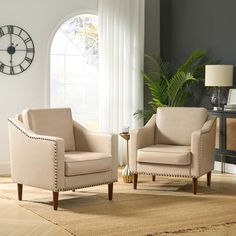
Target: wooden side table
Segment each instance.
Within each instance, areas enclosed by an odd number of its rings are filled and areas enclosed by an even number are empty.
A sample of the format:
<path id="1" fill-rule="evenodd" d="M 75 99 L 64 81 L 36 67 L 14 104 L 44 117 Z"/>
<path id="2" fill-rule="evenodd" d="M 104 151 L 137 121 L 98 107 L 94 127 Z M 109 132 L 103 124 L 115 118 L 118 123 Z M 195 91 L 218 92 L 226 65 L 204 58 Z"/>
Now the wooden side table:
<path id="1" fill-rule="evenodd" d="M 126 151 L 127 149 L 126 160 L 126 165 L 122 173 L 122 175 L 124 183 L 132 183 L 133 176 L 130 170 L 129 165 L 129 146 L 130 134 L 128 133 L 120 133 L 120 136 L 126 140 L 127 146 Z"/>
<path id="2" fill-rule="evenodd" d="M 232 164 L 236 164 L 236 111 L 218 111 L 208 110 L 209 114 L 213 115 L 217 117 L 216 143 L 215 147 L 216 149 L 216 159 L 217 161 L 221 161 L 221 172 L 225 174 L 225 160 L 227 157 L 227 162 Z"/>

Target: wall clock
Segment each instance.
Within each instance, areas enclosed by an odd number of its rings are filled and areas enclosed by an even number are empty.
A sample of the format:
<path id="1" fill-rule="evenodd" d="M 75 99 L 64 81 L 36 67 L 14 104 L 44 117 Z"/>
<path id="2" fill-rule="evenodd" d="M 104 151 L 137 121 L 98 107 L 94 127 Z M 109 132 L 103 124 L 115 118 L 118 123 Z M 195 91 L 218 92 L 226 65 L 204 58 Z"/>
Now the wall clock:
<path id="1" fill-rule="evenodd" d="M 34 58 L 35 49 L 32 39 L 28 33 L 23 29 L 17 26 L 11 25 L 0 26 L 0 72 L 9 75 L 16 75 L 21 73 L 25 71 L 31 64 Z"/>

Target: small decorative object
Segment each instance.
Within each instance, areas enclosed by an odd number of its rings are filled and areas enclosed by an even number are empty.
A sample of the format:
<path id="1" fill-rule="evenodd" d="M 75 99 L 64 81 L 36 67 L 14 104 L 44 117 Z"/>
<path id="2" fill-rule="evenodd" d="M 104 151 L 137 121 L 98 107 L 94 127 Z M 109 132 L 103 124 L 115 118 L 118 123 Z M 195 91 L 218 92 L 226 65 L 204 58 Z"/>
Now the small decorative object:
<path id="1" fill-rule="evenodd" d="M 129 126 L 127 131 L 126 129 L 125 132 L 120 133 L 120 136 L 126 140 L 127 144 L 127 148 L 126 163 L 127 163 L 122 173 L 123 181 L 126 183 L 132 183 L 133 176 L 130 170 L 129 165 L 129 151 L 128 144 L 130 137 L 129 130 Z M 124 131 L 124 129 L 122 130 Z"/>
<path id="2" fill-rule="evenodd" d="M 133 176 L 130 170 L 129 165 L 126 165 L 122 173 L 122 175 L 124 183 L 132 183 Z"/>
<path id="3" fill-rule="evenodd" d="M 236 105 L 236 89 L 230 89 L 229 92 L 228 98 L 227 105 Z"/>
<path id="4" fill-rule="evenodd" d="M 224 106 L 224 110 L 227 111 L 236 111 L 236 89 L 230 89 L 229 92 L 228 98 L 227 105 Z"/>
<path id="5" fill-rule="evenodd" d="M 122 133 L 124 134 L 128 134 L 129 132 L 129 126 L 125 126 L 124 128 L 123 126 Z"/>
<path id="6" fill-rule="evenodd" d="M 224 90 L 223 87 L 231 87 L 233 84 L 233 65 L 206 65 L 205 72 L 205 86 L 216 87 L 217 87 L 217 95 L 213 93 L 211 100 L 213 104 L 214 105 L 218 105 L 214 107 L 214 110 L 223 110 L 223 107 L 226 103 L 226 99 L 224 102 L 223 94 Z"/>
<path id="7" fill-rule="evenodd" d="M 32 39 L 27 32 L 23 29 L 17 26 L 11 25 L 0 26 L 0 72 L 9 75 L 16 75 L 21 73 L 25 71 L 31 64 L 34 58 L 34 51 L 35 53 L 34 44 Z"/>

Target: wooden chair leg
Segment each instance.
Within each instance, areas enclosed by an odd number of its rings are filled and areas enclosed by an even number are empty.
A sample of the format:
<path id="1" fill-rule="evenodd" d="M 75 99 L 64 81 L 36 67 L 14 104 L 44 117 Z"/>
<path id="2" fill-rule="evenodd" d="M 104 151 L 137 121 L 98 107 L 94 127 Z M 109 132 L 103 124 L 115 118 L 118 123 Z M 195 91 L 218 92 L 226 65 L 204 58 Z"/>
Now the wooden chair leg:
<path id="1" fill-rule="evenodd" d="M 152 175 L 152 180 L 154 183 L 155 179 L 155 175 Z"/>
<path id="2" fill-rule="evenodd" d="M 59 192 L 54 192 L 53 190 L 53 209 L 56 210 L 57 210 L 58 206 L 58 202 Z"/>
<path id="3" fill-rule="evenodd" d="M 109 183 L 108 186 L 108 199 L 111 200 L 113 199 L 113 183 Z"/>
<path id="4" fill-rule="evenodd" d="M 207 173 L 207 186 L 209 187 L 211 184 L 211 171 Z"/>
<path id="5" fill-rule="evenodd" d="M 135 189 L 137 189 L 138 175 L 139 174 L 134 174 L 134 178 L 133 187 Z"/>
<path id="6" fill-rule="evenodd" d="M 18 194 L 18 200 L 21 201 L 22 200 L 22 196 L 23 186 L 22 184 L 17 184 Z"/>
<path id="7" fill-rule="evenodd" d="M 197 193 L 197 185 L 198 179 L 197 178 L 193 178 L 192 180 L 192 184 L 193 194 L 196 195 Z"/>

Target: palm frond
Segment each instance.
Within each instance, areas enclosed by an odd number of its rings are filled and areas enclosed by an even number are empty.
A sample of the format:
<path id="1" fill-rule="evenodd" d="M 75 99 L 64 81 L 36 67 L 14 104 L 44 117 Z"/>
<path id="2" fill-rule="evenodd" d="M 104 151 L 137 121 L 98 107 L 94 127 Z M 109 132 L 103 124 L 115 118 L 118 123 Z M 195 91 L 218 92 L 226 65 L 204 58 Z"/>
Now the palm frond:
<path id="1" fill-rule="evenodd" d="M 160 73 L 160 67 L 161 59 L 159 57 L 155 57 L 150 55 L 145 54 L 144 58 L 145 60 L 145 72 L 148 74 L 154 72 L 156 72 Z"/>
<path id="2" fill-rule="evenodd" d="M 133 114 L 136 119 L 144 119 L 144 123 L 148 123 L 147 122 L 152 116 L 152 115 L 156 113 L 156 110 L 149 109 L 151 110 L 138 110 Z"/>
<path id="3" fill-rule="evenodd" d="M 167 91 L 167 85 L 165 80 L 160 78 L 155 80 L 152 80 L 154 79 L 150 77 L 145 74 L 143 74 L 145 83 L 148 87 L 151 93 L 153 99 L 151 100 L 155 99 L 155 101 L 159 100 L 161 104 L 165 103 L 167 96 L 166 89 Z"/>
<path id="4" fill-rule="evenodd" d="M 192 69 L 193 65 L 197 63 L 203 58 L 206 56 L 206 52 L 205 51 L 201 49 L 198 49 L 196 50 L 191 54 L 183 65 L 179 67 L 180 68 L 176 71 L 178 72 L 182 71 L 183 72 L 188 72 L 192 73 Z"/>
<path id="5" fill-rule="evenodd" d="M 197 80 L 189 73 L 181 72 L 177 72 L 172 78 L 169 82 L 168 85 L 168 89 L 169 105 L 172 106 L 176 106 L 178 105 L 177 100 L 178 102 L 178 96 L 183 96 L 182 94 L 184 91 L 184 85 L 188 82 Z"/>

